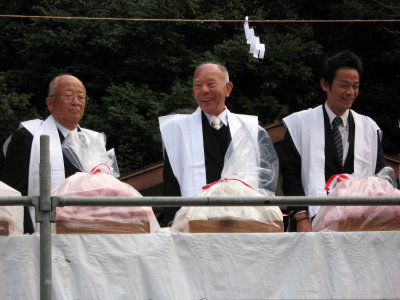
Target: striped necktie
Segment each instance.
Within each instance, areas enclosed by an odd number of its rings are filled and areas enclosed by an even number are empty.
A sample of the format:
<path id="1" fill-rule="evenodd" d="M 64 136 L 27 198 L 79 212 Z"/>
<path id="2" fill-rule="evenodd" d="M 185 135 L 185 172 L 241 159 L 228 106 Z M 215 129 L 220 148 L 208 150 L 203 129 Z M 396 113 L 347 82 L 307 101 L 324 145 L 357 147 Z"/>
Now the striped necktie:
<path id="1" fill-rule="evenodd" d="M 342 138 L 341 134 L 339 130 L 339 126 L 342 122 L 342 120 L 340 117 L 336 116 L 332 122 L 333 128 L 332 128 L 334 144 L 335 144 L 339 159 L 340 162 L 343 167 L 343 145 Z"/>

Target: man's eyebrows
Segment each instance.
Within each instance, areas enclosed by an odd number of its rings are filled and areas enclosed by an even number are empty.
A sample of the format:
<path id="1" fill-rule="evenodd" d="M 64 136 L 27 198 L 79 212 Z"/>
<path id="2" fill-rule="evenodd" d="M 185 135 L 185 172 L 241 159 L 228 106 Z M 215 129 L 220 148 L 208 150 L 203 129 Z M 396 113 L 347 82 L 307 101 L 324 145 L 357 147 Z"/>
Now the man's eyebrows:
<path id="1" fill-rule="evenodd" d="M 359 81 L 356 81 L 352 82 L 348 80 L 339 80 L 340 82 L 350 84 L 359 84 Z"/>
<path id="2" fill-rule="evenodd" d="M 210 77 L 206 79 L 205 78 L 204 82 L 218 82 L 217 78 L 213 77 Z M 201 80 L 199 79 L 194 79 L 194 82 L 198 82 Z"/>

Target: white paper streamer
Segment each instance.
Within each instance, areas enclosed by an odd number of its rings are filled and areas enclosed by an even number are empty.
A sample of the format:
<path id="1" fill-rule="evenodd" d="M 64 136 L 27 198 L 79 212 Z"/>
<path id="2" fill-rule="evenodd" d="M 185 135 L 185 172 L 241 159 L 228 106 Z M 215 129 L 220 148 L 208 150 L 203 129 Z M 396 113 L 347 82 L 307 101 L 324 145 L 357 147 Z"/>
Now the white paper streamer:
<path id="1" fill-rule="evenodd" d="M 245 34 L 247 42 L 250 46 L 250 48 L 249 53 L 254 54 L 252 55 L 256 58 L 264 59 L 265 49 L 265 44 L 260 43 L 260 38 L 256 36 L 255 36 L 253 28 L 249 28 L 248 20 L 248 16 L 246 16 L 244 26 Z"/>

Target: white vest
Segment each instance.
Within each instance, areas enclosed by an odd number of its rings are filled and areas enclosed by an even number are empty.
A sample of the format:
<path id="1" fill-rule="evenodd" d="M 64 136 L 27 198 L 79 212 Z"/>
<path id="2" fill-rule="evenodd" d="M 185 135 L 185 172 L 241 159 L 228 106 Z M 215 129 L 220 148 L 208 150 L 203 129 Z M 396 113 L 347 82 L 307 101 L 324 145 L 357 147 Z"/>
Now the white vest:
<path id="1" fill-rule="evenodd" d="M 173 172 L 180 186 L 181 195 L 185 197 L 193 197 L 199 195 L 202 191 L 202 187 L 206 185 L 206 175 L 202 126 L 201 113 L 201 109 L 199 107 L 192 115 L 182 115 L 178 114 L 165 116 L 159 118 L 160 128 L 162 139 L 168 155 Z M 227 115 L 229 127 L 232 139 L 234 139 L 235 134 L 242 125 L 251 124 L 251 128 L 258 129 L 258 120 L 257 116 L 243 115 L 230 113 L 227 109 Z M 255 141 L 257 141 L 257 131 L 254 134 Z"/>
<path id="2" fill-rule="evenodd" d="M 294 143 L 301 157 L 301 175 L 302 185 L 306 196 L 326 196 L 325 185 L 325 137 L 324 118 L 322 105 L 315 108 L 302 111 L 293 114 L 283 119 L 284 124 L 288 129 Z M 379 127 L 371 118 L 357 113 L 351 110 L 355 125 L 354 156 L 354 176 L 361 178 L 374 175 L 376 166 L 378 145 L 377 144 Z M 314 216 L 318 210 L 319 206 L 309 206 L 309 215 Z"/>

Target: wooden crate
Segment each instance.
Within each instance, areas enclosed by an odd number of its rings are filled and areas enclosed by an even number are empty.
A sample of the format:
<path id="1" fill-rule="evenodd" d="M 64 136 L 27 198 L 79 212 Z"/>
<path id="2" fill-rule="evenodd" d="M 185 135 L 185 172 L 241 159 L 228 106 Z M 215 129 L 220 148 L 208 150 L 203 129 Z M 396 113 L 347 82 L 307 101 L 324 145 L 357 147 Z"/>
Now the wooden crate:
<path id="1" fill-rule="evenodd" d="M 135 223 L 124 223 L 109 221 L 62 221 L 58 220 L 56 223 L 56 233 L 59 234 L 137 234 L 150 233 L 150 223 L 147 221 L 141 221 L 141 224 Z"/>
<path id="2" fill-rule="evenodd" d="M 0 221 L 0 236 L 8 236 L 9 234 L 9 222 L 4 221 Z"/>
<path id="3" fill-rule="evenodd" d="M 279 232 L 283 232 L 283 221 L 275 221 L 279 227 L 270 225 L 262 222 L 257 221 L 245 220 L 190 220 L 188 223 L 188 232 L 193 233 L 256 233 Z"/>

